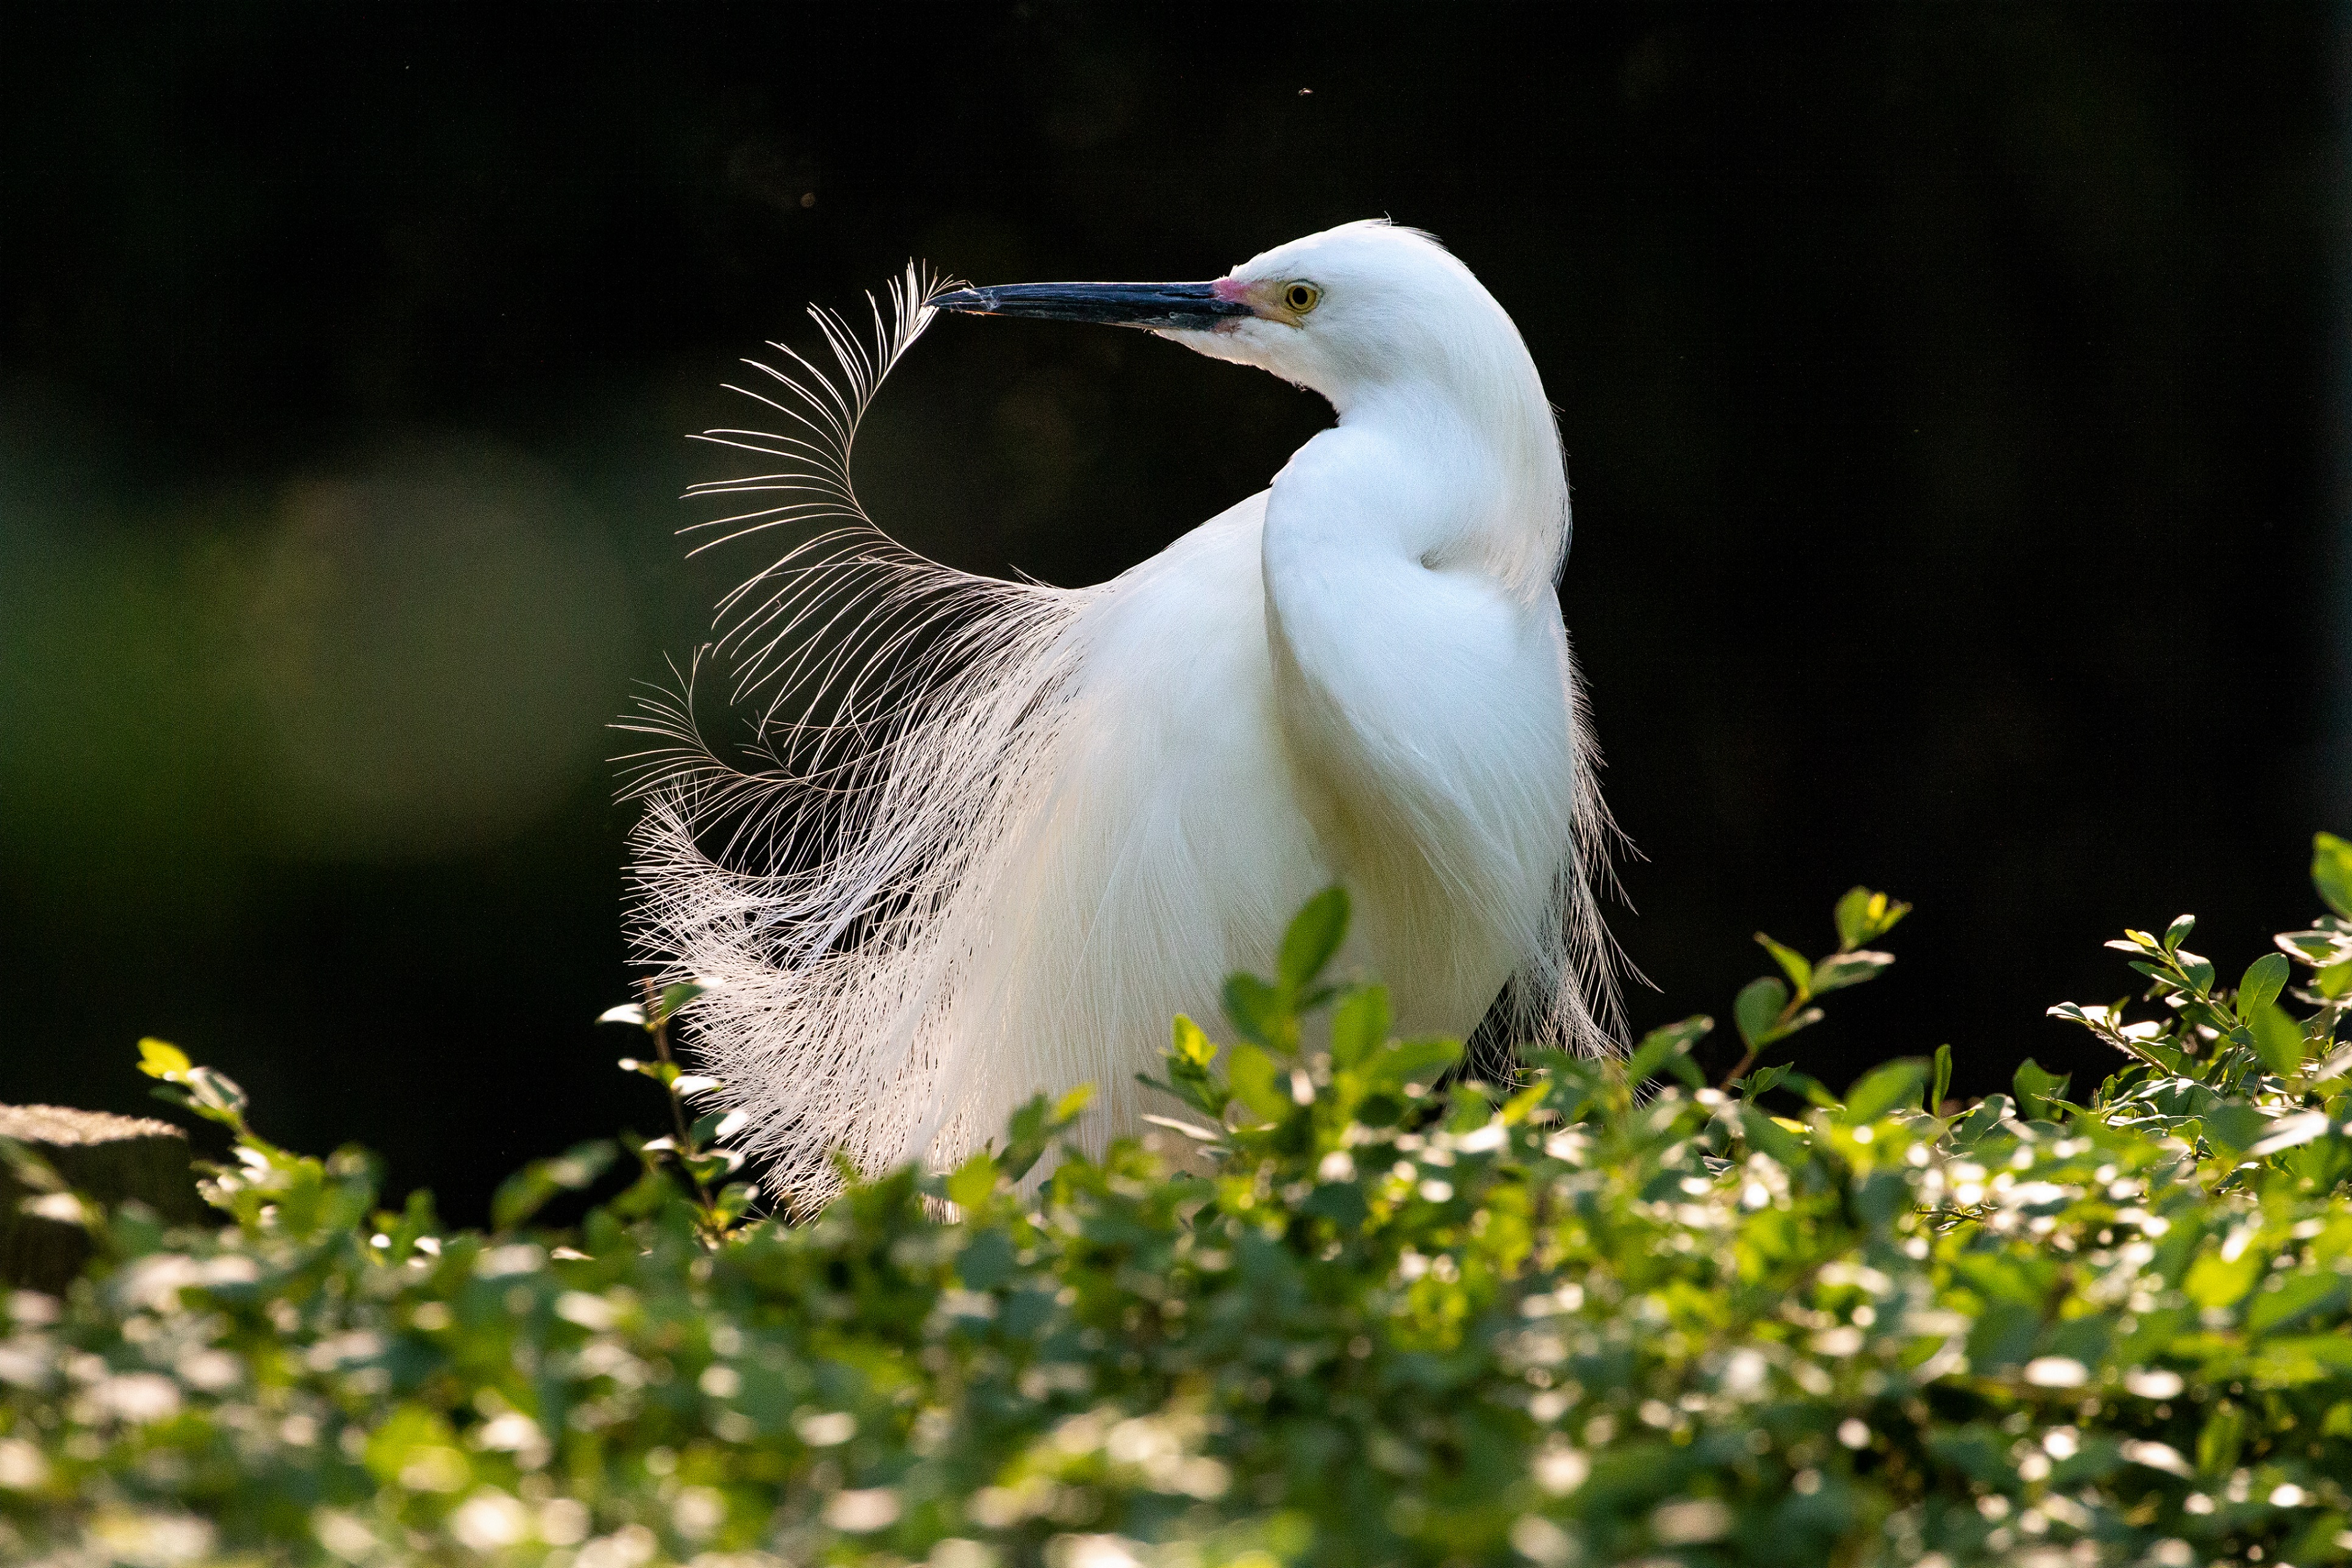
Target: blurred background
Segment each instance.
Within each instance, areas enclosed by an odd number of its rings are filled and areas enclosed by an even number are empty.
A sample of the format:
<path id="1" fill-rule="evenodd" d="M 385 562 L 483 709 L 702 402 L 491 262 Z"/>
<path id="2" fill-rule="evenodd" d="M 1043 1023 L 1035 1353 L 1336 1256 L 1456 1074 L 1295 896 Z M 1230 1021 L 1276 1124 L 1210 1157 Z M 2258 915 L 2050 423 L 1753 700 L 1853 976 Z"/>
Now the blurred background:
<path id="1" fill-rule="evenodd" d="M 0 13 L 0 1099 L 142 1110 L 134 1040 L 158 1033 L 246 1083 L 267 1134 L 311 1149 L 361 1141 L 465 1220 L 517 1163 L 661 1113 L 594 1015 L 630 992 L 611 718 L 708 633 L 712 601 L 761 551 L 683 559 L 681 488 L 727 464 L 680 436 L 740 416 L 719 385 L 769 337 L 808 346 L 803 301 L 851 307 L 913 256 L 974 280 L 1199 277 L 1332 222 L 1385 213 L 1444 237 L 1517 319 L 1561 413 L 1577 502 L 1563 604 L 1592 688 L 1612 802 L 1636 844 L 1615 929 L 1661 993 L 1635 994 L 1637 1023 L 1715 1011 L 1767 963 L 1753 931 L 1820 951 L 1834 896 L 1859 881 L 1916 901 L 1895 969 L 1796 1041 L 1799 1065 L 1841 1086 L 1871 1061 L 1953 1044 L 1963 1093 L 1999 1089 L 2022 1057 L 2095 1078 L 2110 1064 L 2042 1009 L 2128 989 L 2106 936 L 2197 911 L 2197 946 L 2230 975 L 2310 913 L 2308 834 L 2352 831 L 2352 257 L 2347 235 L 2348 14 L 2345 6 L 1088 6 L 12 5 Z M 956 566 L 1085 583 L 1118 571 L 1265 482 L 1327 413 L 1313 397 L 1134 333 L 947 319 L 906 362 L 859 449 L 869 508 L 912 544 Z"/>

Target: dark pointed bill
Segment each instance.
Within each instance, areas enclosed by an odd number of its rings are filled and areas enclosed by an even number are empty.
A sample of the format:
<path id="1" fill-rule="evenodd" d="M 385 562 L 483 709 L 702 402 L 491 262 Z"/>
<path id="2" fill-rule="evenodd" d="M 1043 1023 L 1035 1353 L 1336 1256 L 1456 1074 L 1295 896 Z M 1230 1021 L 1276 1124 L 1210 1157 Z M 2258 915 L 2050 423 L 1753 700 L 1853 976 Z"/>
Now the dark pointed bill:
<path id="1" fill-rule="evenodd" d="M 1245 302 L 1220 297 L 1213 282 L 1161 284 L 1075 283 L 1024 284 L 962 288 L 937 297 L 929 302 L 935 308 L 955 312 L 1123 325 L 1150 329 L 1208 329 L 1223 321 L 1255 314 Z"/>

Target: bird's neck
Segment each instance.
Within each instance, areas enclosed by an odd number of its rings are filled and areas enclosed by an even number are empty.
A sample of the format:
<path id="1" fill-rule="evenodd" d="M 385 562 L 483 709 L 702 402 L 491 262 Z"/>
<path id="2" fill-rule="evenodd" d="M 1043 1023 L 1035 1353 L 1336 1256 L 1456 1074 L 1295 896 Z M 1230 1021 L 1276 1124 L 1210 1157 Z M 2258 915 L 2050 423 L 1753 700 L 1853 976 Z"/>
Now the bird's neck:
<path id="1" fill-rule="evenodd" d="M 1339 423 L 1302 447 L 1276 480 L 1265 543 L 1270 590 L 1286 572 L 1320 573 L 1342 558 L 1402 559 L 1430 570 L 1477 572 L 1522 601 L 1548 597 L 1566 549 L 1570 503 L 1556 428 L 1530 366 L 1519 395 L 1467 400 L 1427 382 L 1356 387 L 1338 404 Z"/>
<path id="2" fill-rule="evenodd" d="M 1297 799 L 1337 877 L 1357 895 L 1370 956 L 1394 974 L 1402 966 L 1423 977 L 1411 1004 L 1419 1027 L 1467 1028 L 1508 973 L 1508 912 L 1486 907 L 1524 872 L 1544 884 L 1554 863 L 1531 823 L 1549 819 L 1526 802 L 1570 776 L 1559 759 L 1560 712 L 1548 705 L 1559 674 L 1559 614 L 1549 589 L 1566 497 L 1546 408 L 1537 429 L 1496 427 L 1438 398 L 1356 400 L 1277 476 L 1267 501 L 1262 543 L 1266 631 L 1274 697 Z M 1531 785 L 1524 789 L 1510 767 L 1532 755 Z"/>

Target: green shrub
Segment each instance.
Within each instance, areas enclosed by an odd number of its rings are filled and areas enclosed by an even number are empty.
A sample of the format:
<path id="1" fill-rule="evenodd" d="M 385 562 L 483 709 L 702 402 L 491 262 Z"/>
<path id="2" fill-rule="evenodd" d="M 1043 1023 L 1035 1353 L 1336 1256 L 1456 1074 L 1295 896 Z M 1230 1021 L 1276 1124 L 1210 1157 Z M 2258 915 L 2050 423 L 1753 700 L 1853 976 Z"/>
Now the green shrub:
<path id="1" fill-rule="evenodd" d="M 1000 1151 L 940 1177 L 903 1170 L 861 1183 L 805 1225 L 751 1218 L 709 1120 L 636 1147 L 637 1182 L 564 1231 L 525 1229 L 538 1203 L 595 1180 L 614 1149 L 588 1145 L 509 1184 L 492 1235 L 444 1229 L 425 1197 L 383 1213 L 366 1155 L 293 1155 L 252 1134 L 235 1085 L 154 1043 L 147 1065 L 237 1138 L 208 1191 L 230 1224 L 166 1234 L 136 1208 L 87 1212 L 101 1257 L 65 1300 L 15 1294 L 0 1354 L 0 1556 L 57 1563 L 556 1561 L 593 1568 L 667 1562 L 989 1564 L 1481 1563 L 1713 1564 L 2331 1563 L 2352 1559 L 2352 1047 L 2336 1043 L 2352 983 L 2352 847 L 2323 835 L 2316 880 L 2334 914 L 2252 963 L 2234 989 L 2182 945 L 2191 922 L 2124 939 L 2153 1008 L 2057 1008 L 2118 1050 L 2124 1066 L 2088 1097 L 2028 1062 L 2015 1090 L 1942 1116 L 1948 1061 L 1890 1062 L 1835 1098 L 1785 1066 L 1744 1070 L 1816 1013 L 1815 998 L 1882 970 L 1870 946 L 1903 909 L 1859 890 L 1839 906 L 1840 948 L 1815 962 L 1771 943 L 1782 974 L 1740 993 L 1741 1072 L 1708 1087 L 1688 1054 L 1704 1018 L 1653 1032 L 1623 1064 L 1545 1058 L 1507 1089 L 1444 1080 L 1456 1042 L 1392 1040 L 1380 988 L 1322 983 L 1346 911 L 1327 894 L 1295 926 L 1276 980 L 1235 979 L 1226 1050 L 1180 1019 L 1168 1065 L 1171 1116 L 1155 1133 L 1223 1152 L 1215 1178 L 1170 1177 L 1146 1139 L 1031 1174 L 1080 1101 L 1023 1111 Z M 667 997 L 646 1009 L 665 1084 Z"/>

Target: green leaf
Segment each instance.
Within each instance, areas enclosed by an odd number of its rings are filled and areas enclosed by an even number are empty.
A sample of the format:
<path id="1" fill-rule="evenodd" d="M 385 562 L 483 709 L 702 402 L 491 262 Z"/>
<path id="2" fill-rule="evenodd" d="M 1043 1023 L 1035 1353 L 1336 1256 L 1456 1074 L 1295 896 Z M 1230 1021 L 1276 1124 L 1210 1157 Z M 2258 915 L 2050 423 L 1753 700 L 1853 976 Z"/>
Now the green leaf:
<path id="1" fill-rule="evenodd" d="M 366 1437 L 363 1452 L 366 1465 L 383 1485 L 453 1493 L 463 1492 L 469 1486 L 472 1469 L 446 1420 L 421 1403 L 403 1403 Z"/>
<path id="2" fill-rule="evenodd" d="M 1804 1137 L 1790 1130 L 1768 1113 L 1743 1101 L 1739 1107 L 1741 1128 L 1749 1145 L 1784 1166 L 1802 1164 L 1811 1150 Z"/>
<path id="3" fill-rule="evenodd" d="M 1833 1111 L 1840 1108 L 1841 1103 L 1813 1078 L 1795 1071 L 1792 1064 L 1782 1079 L 1791 1090 L 1801 1094 L 1809 1103 L 1818 1108 Z"/>
<path id="4" fill-rule="evenodd" d="M 140 1071 L 147 1076 L 168 1081 L 175 1081 L 184 1076 L 191 1069 L 191 1060 L 177 1047 L 159 1039 L 143 1038 L 138 1042 L 141 1054 Z"/>
<path id="5" fill-rule="evenodd" d="M 2347 1286 L 2343 1278 L 2328 1273 L 2298 1273 L 2288 1277 L 2279 1289 L 2260 1293 L 2247 1312 L 2246 1327 L 2248 1333 L 2261 1334 L 2291 1325 L 2322 1309 L 2337 1305 Z"/>
<path id="6" fill-rule="evenodd" d="M 1408 1083 L 1431 1084 L 1459 1060 L 1464 1049 L 1462 1042 L 1439 1037 L 1395 1041 L 1361 1069 L 1369 1088 L 1401 1088 Z"/>
<path id="7" fill-rule="evenodd" d="M 197 1108 L 207 1113 L 216 1113 L 221 1119 L 232 1119 L 241 1115 L 248 1103 L 246 1092 L 227 1076 L 207 1066 L 192 1066 L 184 1076 Z"/>
<path id="8" fill-rule="evenodd" d="M 1873 895 L 1868 889 L 1857 884 L 1841 896 L 1833 909 L 1833 921 L 1839 936 L 1841 950 L 1853 949 L 1869 939 L 1869 905 Z"/>
<path id="9" fill-rule="evenodd" d="M 1764 977 L 1751 982 L 1737 995 L 1734 1010 L 1735 1022 L 1743 1040 L 1749 1049 L 1757 1049 L 1779 1037 L 1778 1022 L 1789 1001 L 1789 988 L 1779 978 Z"/>
<path id="10" fill-rule="evenodd" d="M 1054 1130 L 1065 1128 L 1075 1123 L 1094 1096 L 1095 1087 L 1091 1082 L 1082 1082 L 1065 1092 L 1053 1107 L 1049 1124 Z"/>
<path id="11" fill-rule="evenodd" d="M 2226 1101 L 2210 1106 L 2201 1116 L 2206 1137 L 2233 1161 L 2256 1144 L 2272 1129 L 2273 1119 L 2244 1102 Z"/>
<path id="12" fill-rule="evenodd" d="M 1212 1063 L 1219 1049 L 1189 1016 L 1179 1013 L 1173 1018 L 1171 1052 L 1174 1059 L 1194 1068 L 1204 1070 Z"/>
<path id="13" fill-rule="evenodd" d="M 1956 1122 L 1950 1134 L 1958 1145 L 1968 1148 L 2000 1126 L 2004 1113 L 2011 1110 L 2009 1095 L 1995 1093 L 1979 1101 Z"/>
<path id="14" fill-rule="evenodd" d="M 2246 970 L 2239 987 L 2236 1006 L 2240 1019 L 2250 1021 L 2252 1011 L 2274 1002 L 2283 990 L 2290 974 L 2290 965 L 2284 953 L 2271 952 L 2257 958 Z"/>
<path id="15" fill-rule="evenodd" d="M 1953 1059 L 1950 1046 L 1947 1043 L 1939 1045 L 1934 1054 L 1931 1087 L 1925 1104 L 1926 1111 L 1932 1115 L 1940 1114 L 1940 1108 L 1948 1095 L 1952 1075 Z"/>
<path id="16" fill-rule="evenodd" d="M 984 1151 L 971 1155 L 947 1178 L 946 1197 L 967 1215 L 976 1210 L 995 1189 L 998 1176 L 995 1160 Z"/>
<path id="17" fill-rule="evenodd" d="M 2271 1071 L 2283 1077 L 2293 1076 L 2301 1068 L 2305 1056 L 2305 1040 L 2301 1027 L 2288 1014 L 2266 1000 L 2248 1009 L 2247 1029 L 2258 1055 Z"/>
<path id="18" fill-rule="evenodd" d="M 1766 948 L 1780 965 L 1800 998 L 1809 996 L 1812 990 L 1813 967 L 1805 957 L 1759 931 L 1755 934 L 1755 940 Z"/>
<path id="19" fill-rule="evenodd" d="M 529 1164 L 502 1183 L 492 1199 L 491 1213 L 494 1228 L 503 1231 L 525 1221 L 561 1192 L 582 1190 L 591 1186 L 608 1168 L 619 1152 L 611 1140 L 595 1140 L 576 1145 L 562 1155 Z"/>
<path id="20" fill-rule="evenodd" d="M 753 1184 L 738 1182 L 727 1185 L 714 1198 L 711 1206 L 713 1216 L 722 1228 L 731 1227 L 751 1211 L 758 1197 L 758 1189 Z"/>
<path id="21" fill-rule="evenodd" d="M 1789 1063 L 1780 1063 L 1759 1069 L 1748 1076 L 1744 1084 L 1744 1097 L 1749 1101 L 1757 1100 L 1776 1087 L 1791 1073 L 1792 1066 Z"/>
<path id="22" fill-rule="evenodd" d="M 1294 1109 L 1288 1088 L 1287 1074 L 1266 1051 L 1249 1042 L 1236 1043 L 1228 1056 L 1227 1078 L 1237 1098 L 1262 1122 L 1280 1122 Z"/>
<path id="23" fill-rule="evenodd" d="M 2168 953 L 2172 952 L 2190 935 L 2197 922 L 2194 915 L 2183 914 L 2176 918 L 2168 927 L 2160 940 L 2160 947 Z"/>
<path id="24" fill-rule="evenodd" d="M 1383 986 L 1369 985 L 1349 991 L 1332 1012 L 1331 1046 L 1335 1063 L 1343 1069 L 1351 1068 L 1369 1059 L 1388 1039 L 1392 1024 L 1388 991 Z"/>
<path id="25" fill-rule="evenodd" d="M 2324 831 L 2315 834 L 2311 876 L 2317 893 L 2338 917 L 2352 921 L 2352 841 Z"/>
<path id="26" fill-rule="evenodd" d="M 1239 1035 L 1263 1045 L 1286 1046 L 1295 1033 L 1295 1020 L 1276 989 L 1255 975 L 1238 972 L 1226 979 L 1223 999 L 1229 1021 Z"/>
<path id="27" fill-rule="evenodd" d="M 1292 921 L 1281 943 L 1278 969 L 1281 983 L 1294 994 L 1307 991 L 1338 951 L 1344 939 L 1349 921 L 1349 903 L 1344 888 L 1335 885 L 1313 896 Z"/>
<path id="28" fill-rule="evenodd" d="M 1040 1092 L 1021 1104 L 1009 1118 L 1004 1145 L 998 1157 L 1000 1168 L 1009 1179 L 1017 1182 L 1023 1179 L 1044 1154 L 1050 1141 L 1052 1108 L 1045 1095 Z"/>
<path id="29" fill-rule="evenodd" d="M 740 1130 L 750 1121 L 747 1113 L 740 1110 L 718 1110 L 706 1113 L 696 1119 L 689 1131 L 688 1144 L 698 1148 L 722 1142 Z"/>
<path id="30" fill-rule="evenodd" d="M 957 1260 L 957 1273 L 967 1288 L 975 1291 L 990 1291 L 1010 1280 L 1018 1270 L 1017 1251 L 1011 1238 L 1002 1229 L 971 1228 Z"/>
<path id="31" fill-rule="evenodd" d="M 1655 1030 L 1643 1037 L 1624 1063 L 1628 1084 L 1637 1086 L 1659 1075 L 1670 1061 L 1682 1057 L 1689 1048 L 1687 1040 L 1678 1036 L 1671 1028 Z"/>
<path id="32" fill-rule="evenodd" d="M 2072 1076 L 2054 1074 L 2042 1068 L 2029 1056 L 2016 1070 L 2012 1082 L 2021 1119 L 2029 1121 L 2054 1119 L 2055 1112 L 2051 1102 L 2063 1095 Z"/>
<path id="33" fill-rule="evenodd" d="M 649 1025 L 657 1026 L 667 1022 L 689 1003 L 706 992 L 709 988 L 698 982 L 679 981 L 663 988 L 659 995 L 657 1010 L 647 1021 Z"/>
<path id="34" fill-rule="evenodd" d="M 1712 1020 L 1700 1014 L 1652 1030 L 1643 1038 L 1626 1062 L 1627 1082 L 1637 1086 L 1655 1075 L 1672 1060 L 1685 1056 L 1695 1042 L 1712 1028 Z"/>
<path id="35" fill-rule="evenodd" d="M 744 1155 L 738 1150 L 717 1150 L 694 1153 L 680 1152 L 686 1168 L 696 1180 L 708 1186 L 735 1173 L 744 1162 Z"/>
<path id="36" fill-rule="evenodd" d="M 2243 1416 L 2238 1406 L 2225 1403 L 2216 1407 L 2206 1420 L 2196 1443 L 2198 1470 L 2206 1475 L 2219 1477 L 2235 1468 L 2242 1449 L 2244 1429 Z"/>
<path id="37" fill-rule="evenodd" d="M 68 1186 L 47 1159 L 33 1148 L 15 1138 L 0 1134 L 0 1163 L 21 1186 L 35 1193 L 56 1194 L 68 1192 Z"/>
<path id="38" fill-rule="evenodd" d="M 1346 1235 L 1360 1230 L 1369 1214 L 1368 1203 L 1360 1187 L 1350 1182 L 1322 1184 L 1313 1189 L 1299 1206 L 1300 1212 L 1329 1219 Z"/>
<path id="39" fill-rule="evenodd" d="M 1813 967 L 1811 990 L 1814 995 L 1821 995 L 1865 982 L 1875 977 L 1881 970 L 1895 961 L 1893 955 L 1875 950 L 1857 950 L 1827 956 Z"/>
<path id="40" fill-rule="evenodd" d="M 1927 1064 L 1915 1059 L 1903 1059 L 1883 1065 L 1864 1077 L 1849 1090 L 1842 1118 L 1848 1125 L 1872 1123 L 1896 1108 L 1915 1103 L 1927 1077 Z"/>
<path id="41" fill-rule="evenodd" d="M 2315 1382 L 2326 1377 L 2341 1377 L 2352 1373 L 2352 1336 L 2339 1332 L 2278 1336 L 2263 1340 L 2247 1365 L 2255 1377 L 2273 1386 Z M 2342 1402 L 2332 1406 L 2323 1427 L 2331 1436 L 2352 1435 L 2352 1402 Z"/>
<path id="42" fill-rule="evenodd" d="M 1891 900 L 1888 894 L 1858 886 L 1850 889 L 1838 902 L 1832 914 L 1839 935 L 1841 951 L 1853 951 L 1893 928 L 1913 908 L 1910 904 Z"/>

